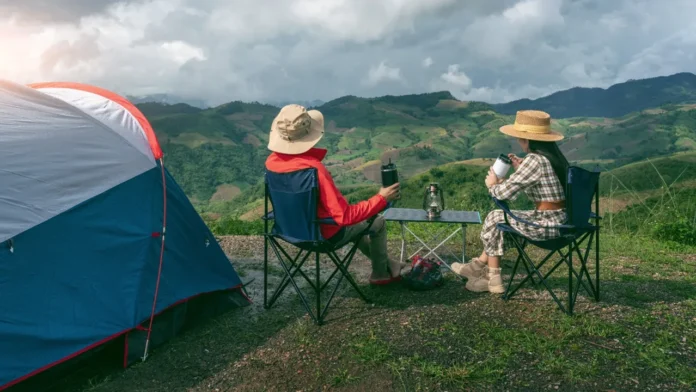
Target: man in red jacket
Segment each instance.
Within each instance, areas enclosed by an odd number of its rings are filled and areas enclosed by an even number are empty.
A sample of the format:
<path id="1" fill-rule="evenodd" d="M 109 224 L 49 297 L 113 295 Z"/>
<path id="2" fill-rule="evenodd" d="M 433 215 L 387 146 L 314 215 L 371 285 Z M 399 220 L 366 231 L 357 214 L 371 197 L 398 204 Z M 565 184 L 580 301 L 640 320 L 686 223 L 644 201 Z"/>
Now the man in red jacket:
<path id="1" fill-rule="evenodd" d="M 272 123 L 268 146 L 272 152 L 266 161 L 266 168 L 272 172 L 285 173 L 308 168 L 316 168 L 318 173 L 319 192 L 318 219 L 331 218 L 339 225 L 321 225 L 320 229 L 324 238 L 339 246 L 358 241 L 358 247 L 372 262 L 371 284 L 381 285 L 400 280 L 400 262 L 392 262 L 388 257 L 386 224 L 382 216 L 377 216 L 367 236 L 359 236 L 367 227 L 367 220 L 385 209 L 388 203 L 399 198 L 399 183 L 387 188 L 381 188 L 379 192 L 369 199 L 350 205 L 337 188 L 329 172 L 322 162 L 328 151 L 314 147 L 324 135 L 324 117 L 317 109 L 308 111 L 300 105 L 291 104 L 283 107 Z"/>

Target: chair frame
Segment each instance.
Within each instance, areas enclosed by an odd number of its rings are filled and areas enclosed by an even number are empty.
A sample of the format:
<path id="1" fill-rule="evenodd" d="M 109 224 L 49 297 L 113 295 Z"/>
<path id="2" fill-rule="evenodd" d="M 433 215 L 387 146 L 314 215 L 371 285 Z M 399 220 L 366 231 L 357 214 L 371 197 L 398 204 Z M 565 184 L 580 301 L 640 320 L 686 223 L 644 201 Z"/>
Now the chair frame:
<path id="1" fill-rule="evenodd" d="M 543 284 L 561 310 L 568 315 L 573 314 L 580 286 L 596 301 L 600 301 L 600 222 L 602 218 L 599 213 L 599 175 L 593 190 L 594 207 L 595 212 L 590 211 L 589 220 L 594 220 L 594 224 L 585 223 L 584 227 L 579 221 L 554 227 L 561 230 L 561 236 L 552 239 L 540 241 L 530 239 L 514 229 L 510 224 L 508 216 L 519 222 L 539 228 L 544 227 L 516 216 L 510 210 L 506 202 L 493 197 L 494 203 L 504 211 L 505 223 L 497 225 L 512 241 L 518 252 L 518 256 L 511 273 L 503 298 L 508 301 L 527 281 L 531 280 L 533 285 Z M 564 262 L 568 267 L 568 278 L 567 303 L 565 307 L 548 284 L 547 280 Z M 550 251 L 539 264 L 534 263 L 525 250 L 529 243 Z M 588 258 L 594 241 L 595 248 L 595 278 L 593 282 L 587 267 Z M 573 184 L 569 182 L 566 188 L 566 205 L 568 216 L 572 218 L 572 190 Z M 559 255 L 561 259 L 544 275 L 539 271 L 555 253 Z M 527 271 L 525 278 L 513 288 L 513 279 L 521 262 Z M 576 271 L 573 265 L 573 253 L 576 253 L 581 263 L 580 270 Z M 583 255 L 580 250 L 584 241 L 588 241 Z M 575 169 L 586 170 L 572 165 L 569 170 Z M 574 278 L 578 281 L 574 289 Z M 534 275 L 538 278 L 539 282 L 534 281 Z M 560 250 L 567 248 L 565 253 Z"/>
<path id="2" fill-rule="evenodd" d="M 273 201 L 270 194 L 268 182 L 265 177 L 264 215 L 264 309 L 270 309 L 290 283 L 299 296 L 305 309 L 316 325 L 323 325 L 330 305 L 344 277 L 358 294 L 364 302 L 371 303 L 370 299 L 362 292 L 348 270 L 358 247 L 359 240 L 355 242 L 342 260 L 335 252 L 348 244 L 337 246 L 320 236 L 320 224 L 338 225 L 331 219 L 318 219 L 316 208 L 319 202 L 318 181 L 315 181 L 312 187 L 312 215 L 308 218 L 316 227 L 317 237 L 300 244 L 296 244 L 282 237 L 269 231 L 269 222 L 275 221 Z M 268 262 L 269 244 L 271 249 L 276 256 L 285 274 L 282 280 L 269 300 L 268 295 Z M 309 285 L 316 298 L 316 311 L 313 310 L 308 299 L 295 281 L 295 276 L 299 273 Z M 321 254 L 326 254 L 336 267 L 323 284 L 321 281 L 321 267 L 320 258 Z M 315 257 L 315 280 L 313 281 L 301 268 L 313 253 Z M 321 295 L 335 276 L 340 271 L 340 275 L 322 310 Z M 293 258 L 279 242 L 282 241 L 300 250 Z M 361 235 L 367 235 L 375 220 L 376 215 L 368 219 L 368 225 Z M 299 170 L 314 170 L 316 179 L 316 168 Z M 298 171 L 287 173 L 274 173 L 277 174 L 292 174 Z M 273 210 L 269 212 L 269 201 Z"/>

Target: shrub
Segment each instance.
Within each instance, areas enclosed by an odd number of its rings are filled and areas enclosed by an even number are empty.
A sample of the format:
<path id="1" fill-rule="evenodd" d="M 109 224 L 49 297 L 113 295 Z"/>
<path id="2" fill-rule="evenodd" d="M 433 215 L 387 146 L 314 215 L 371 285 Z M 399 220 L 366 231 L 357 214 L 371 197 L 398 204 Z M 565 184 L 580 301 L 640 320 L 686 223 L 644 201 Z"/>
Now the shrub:
<path id="1" fill-rule="evenodd" d="M 224 217 L 218 220 L 210 222 L 209 226 L 212 232 L 216 235 L 263 235 L 264 229 L 263 221 L 259 219 L 258 220 L 246 221 L 234 218 Z"/>
<path id="2" fill-rule="evenodd" d="M 684 216 L 673 221 L 656 223 L 652 230 L 652 233 L 655 238 L 662 241 L 672 241 L 687 245 L 696 245 L 696 226 L 693 221 L 688 221 Z"/>

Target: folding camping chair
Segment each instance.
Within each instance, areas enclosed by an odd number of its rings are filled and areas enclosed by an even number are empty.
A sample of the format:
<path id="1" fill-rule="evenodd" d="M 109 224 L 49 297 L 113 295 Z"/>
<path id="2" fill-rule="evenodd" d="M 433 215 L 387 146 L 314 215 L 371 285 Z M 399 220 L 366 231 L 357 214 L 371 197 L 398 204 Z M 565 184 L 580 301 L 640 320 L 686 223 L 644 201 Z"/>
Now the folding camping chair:
<path id="1" fill-rule="evenodd" d="M 598 170 L 591 172 L 572 165 L 568 170 L 568 178 L 566 190 L 566 207 L 568 223 L 557 226 L 561 235 L 552 239 L 541 241 L 530 239 L 513 228 L 509 223 L 508 216 L 519 222 L 536 227 L 543 227 L 513 215 L 506 202 L 494 198 L 495 204 L 504 211 L 505 223 L 496 225 L 513 242 L 519 253 L 515 263 L 503 298 L 507 300 L 530 279 L 534 285 L 541 283 L 549 292 L 561 310 L 572 316 L 578 292 L 582 285 L 590 297 L 599 302 L 600 297 L 599 246 L 599 219 L 599 196 L 598 187 L 600 174 Z M 568 266 L 568 299 L 567 308 L 563 305 L 547 282 L 548 277 L 564 263 Z M 540 263 L 535 264 L 524 249 L 530 243 L 549 252 Z M 595 243 L 595 281 L 593 284 L 587 266 L 593 239 Z M 525 278 L 512 289 L 512 282 L 521 261 L 527 272 Z M 544 264 L 556 253 L 562 258 L 543 276 L 540 271 Z M 579 272 L 573 265 L 573 253 L 576 253 L 580 261 Z M 587 244 L 583 255 L 580 247 L 586 240 Z M 592 203 L 594 197 L 595 212 L 592 212 Z M 534 276 L 539 277 L 539 283 L 535 282 Z M 574 289 L 574 277 L 577 281 Z M 594 219 L 594 224 L 589 222 Z"/>
<path id="2" fill-rule="evenodd" d="M 265 202 L 264 219 L 265 223 L 264 266 L 264 305 L 266 309 L 271 307 L 289 284 L 293 285 L 305 308 L 316 324 L 323 325 L 328 308 L 344 277 L 357 292 L 362 300 L 369 303 L 370 301 L 357 286 L 348 269 L 358 248 L 357 240 L 342 261 L 335 252 L 341 247 L 322 237 L 319 224 L 337 224 L 331 219 L 317 219 L 318 193 L 317 169 L 312 168 L 286 173 L 265 172 Z M 268 255 L 269 243 L 285 273 L 277 289 L 268 302 Z M 322 285 L 320 277 L 320 254 L 326 254 L 337 267 Z M 295 280 L 296 273 L 301 275 L 310 286 L 316 298 L 316 314 L 312 309 L 307 298 L 302 291 Z M 323 309 L 321 309 L 321 294 L 339 271 L 340 276 Z M 305 262 L 313 253 L 315 257 L 315 282 L 301 269 Z M 277 240 L 281 240 L 300 250 L 293 259 Z M 376 217 L 371 218 L 364 234 L 367 234 Z M 268 231 L 269 221 L 273 221 L 272 231 Z M 269 212 L 269 200 L 274 210 Z"/>

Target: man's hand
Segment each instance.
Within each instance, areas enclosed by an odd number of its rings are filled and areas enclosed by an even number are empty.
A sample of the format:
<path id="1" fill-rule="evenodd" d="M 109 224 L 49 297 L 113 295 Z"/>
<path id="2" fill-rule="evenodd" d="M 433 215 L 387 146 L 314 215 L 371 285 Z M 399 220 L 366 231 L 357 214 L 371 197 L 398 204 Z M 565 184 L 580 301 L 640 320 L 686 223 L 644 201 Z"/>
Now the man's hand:
<path id="1" fill-rule="evenodd" d="M 511 153 L 507 156 L 511 159 L 512 163 L 512 167 L 515 169 L 516 171 L 522 162 L 524 160 L 520 158 L 515 155 L 516 154 Z"/>
<path id="2" fill-rule="evenodd" d="M 386 188 L 381 188 L 378 194 L 385 198 L 387 202 L 391 202 L 400 198 L 400 183 L 396 183 Z"/>
<path id="3" fill-rule="evenodd" d="M 503 182 L 503 180 L 498 178 L 493 170 L 493 168 L 491 167 L 485 180 L 485 184 L 488 188 L 492 187 L 492 186 Z"/>

